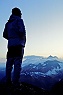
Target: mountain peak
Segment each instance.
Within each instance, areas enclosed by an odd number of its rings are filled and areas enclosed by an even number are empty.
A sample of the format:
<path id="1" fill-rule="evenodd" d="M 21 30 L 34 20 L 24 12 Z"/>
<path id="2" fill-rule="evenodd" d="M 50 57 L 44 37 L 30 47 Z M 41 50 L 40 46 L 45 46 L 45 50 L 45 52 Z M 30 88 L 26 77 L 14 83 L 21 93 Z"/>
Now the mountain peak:
<path id="1" fill-rule="evenodd" d="M 47 57 L 47 59 L 58 59 L 58 57 L 56 56 L 49 55 L 51 56 Z"/>

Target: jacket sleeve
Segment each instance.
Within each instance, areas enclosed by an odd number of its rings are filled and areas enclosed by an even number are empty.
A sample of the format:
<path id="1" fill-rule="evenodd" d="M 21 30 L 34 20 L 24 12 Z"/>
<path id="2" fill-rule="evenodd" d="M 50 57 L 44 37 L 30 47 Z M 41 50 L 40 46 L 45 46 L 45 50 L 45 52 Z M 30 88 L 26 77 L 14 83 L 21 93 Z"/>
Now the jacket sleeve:
<path id="1" fill-rule="evenodd" d="M 3 37 L 8 40 L 8 36 L 7 29 L 7 24 L 5 24 L 5 27 L 3 33 Z"/>
<path id="2" fill-rule="evenodd" d="M 24 22 L 21 18 L 19 21 L 18 19 L 18 25 L 19 33 L 20 37 L 25 39 L 25 43 L 26 41 L 26 32 Z"/>

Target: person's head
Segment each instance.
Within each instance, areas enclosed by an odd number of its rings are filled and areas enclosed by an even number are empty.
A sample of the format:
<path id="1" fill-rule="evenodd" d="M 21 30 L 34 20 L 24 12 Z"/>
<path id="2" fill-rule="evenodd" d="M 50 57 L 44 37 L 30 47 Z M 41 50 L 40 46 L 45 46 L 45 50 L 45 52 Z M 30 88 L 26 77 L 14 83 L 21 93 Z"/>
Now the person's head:
<path id="1" fill-rule="evenodd" d="M 12 9 L 12 15 L 15 15 L 21 17 L 22 14 L 20 9 L 16 7 Z"/>

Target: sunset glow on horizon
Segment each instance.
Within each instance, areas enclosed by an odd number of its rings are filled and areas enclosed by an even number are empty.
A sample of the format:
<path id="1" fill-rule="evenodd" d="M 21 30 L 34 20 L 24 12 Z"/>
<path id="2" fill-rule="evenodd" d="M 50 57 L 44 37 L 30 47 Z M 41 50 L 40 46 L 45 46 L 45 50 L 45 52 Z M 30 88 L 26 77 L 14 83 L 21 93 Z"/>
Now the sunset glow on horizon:
<path id="1" fill-rule="evenodd" d="M 13 7 L 19 7 L 22 11 L 22 15 L 23 13 L 22 17 L 24 21 L 26 29 L 26 36 L 27 40 L 26 42 L 24 56 L 31 55 L 45 56 L 46 57 L 50 55 L 60 57 L 58 58 L 63 58 L 63 0 L 27 0 L 29 1 L 25 0 L 21 0 L 17 1 L 19 0 L 14 1 L 16 0 L 8 1 L 10 0 L 2 1 L 4 0 L 0 1 L 0 20 L 1 18 L 0 25 L 1 25 L 0 28 L 0 58 L 2 58 L 6 57 L 7 47 L 7 42 L 3 37 L 2 35 L 5 24 L 9 18 L 11 14 L 11 11 Z"/>

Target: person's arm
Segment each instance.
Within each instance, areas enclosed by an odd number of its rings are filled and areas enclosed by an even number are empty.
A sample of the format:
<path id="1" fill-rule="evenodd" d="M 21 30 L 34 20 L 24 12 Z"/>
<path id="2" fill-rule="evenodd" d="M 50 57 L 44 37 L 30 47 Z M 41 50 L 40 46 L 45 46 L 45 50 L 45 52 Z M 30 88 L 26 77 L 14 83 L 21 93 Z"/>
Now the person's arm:
<path id="1" fill-rule="evenodd" d="M 5 24 L 5 27 L 3 33 L 3 37 L 8 40 L 8 36 L 7 29 L 7 24 Z"/>
<path id="2" fill-rule="evenodd" d="M 21 37 L 26 36 L 26 32 L 24 23 L 22 19 L 21 19 L 19 20 L 18 21 L 18 25 L 19 33 Z"/>
<path id="3" fill-rule="evenodd" d="M 26 32 L 24 23 L 22 19 L 20 19 L 19 21 L 18 19 L 18 23 L 19 35 L 21 39 L 22 37 L 25 41 L 26 43 Z"/>

